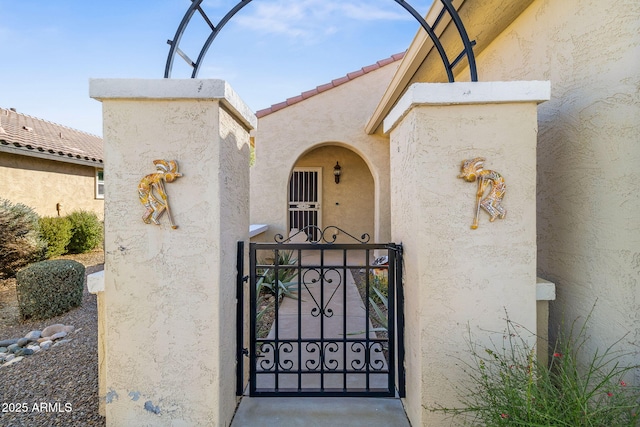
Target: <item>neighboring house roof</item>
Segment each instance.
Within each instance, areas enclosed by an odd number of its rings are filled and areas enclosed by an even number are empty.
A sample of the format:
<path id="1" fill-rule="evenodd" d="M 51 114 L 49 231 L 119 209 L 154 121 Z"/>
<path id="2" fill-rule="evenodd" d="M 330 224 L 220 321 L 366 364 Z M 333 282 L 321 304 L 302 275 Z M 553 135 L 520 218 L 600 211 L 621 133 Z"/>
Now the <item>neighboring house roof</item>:
<path id="1" fill-rule="evenodd" d="M 300 95 L 289 98 L 285 101 L 271 106 L 271 107 L 257 111 L 256 116 L 260 118 L 299 102 L 348 82 L 363 75 L 376 70 L 389 64 L 404 58 L 405 52 L 403 52 L 391 56 L 391 57 L 378 61 L 374 64 L 364 67 L 359 70 L 349 73 L 345 76 L 333 80 L 329 83 L 318 86 L 314 89 L 304 92 Z"/>
<path id="2" fill-rule="evenodd" d="M 103 141 L 100 137 L 34 117 L 19 113 L 11 109 L 0 108 L 0 151 L 16 154 L 99 167 L 103 166 Z"/>

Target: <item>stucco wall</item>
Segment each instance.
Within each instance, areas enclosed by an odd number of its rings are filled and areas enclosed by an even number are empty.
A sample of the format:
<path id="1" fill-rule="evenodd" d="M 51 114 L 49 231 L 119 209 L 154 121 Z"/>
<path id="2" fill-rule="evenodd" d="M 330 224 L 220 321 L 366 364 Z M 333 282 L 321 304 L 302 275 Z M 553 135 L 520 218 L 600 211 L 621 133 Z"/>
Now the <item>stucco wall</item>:
<path id="1" fill-rule="evenodd" d="M 236 408 L 235 383 L 235 285 L 236 241 L 246 241 L 248 228 L 249 134 L 236 115 L 229 113 L 227 98 L 230 88 L 209 80 L 173 81 L 108 81 L 98 81 L 93 96 L 103 100 L 105 154 L 112 179 L 106 180 L 104 317 L 99 320 L 105 322 L 106 412 L 108 426 L 195 425 L 228 426 Z M 155 170 L 152 162 L 156 159 L 177 160 L 182 177 L 166 185 L 172 215 L 178 228 L 172 229 L 165 214 L 160 226 L 142 223 L 143 210 L 136 189 L 141 178 Z M 207 98 L 218 93 L 222 91 L 223 101 Z M 154 99 L 133 99 L 137 89 L 140 97 Z M 121 92 L 135 92 L 128 97 Z"/>
<path id="2" fill-rule="evenodd" d="M 313 148 L 328 144 L 345 146 L 358 154 L 368 166 L 374 182 L 374 233 L 371 240 L 388 241 L 390 237 L 389 182 L 389 165 L 388 138 L 378 135 L 369 136 L 362 130 L 373 111 L 397 66 L 395 62 L 353 80 L 259 119 L 258 130 L 256 134 L 256 163 L 251 169 L 251 223 L 269 224 L 269 231 L 260 237 L 270 241 L 276 233 L 287 234 L 287 190 L 290 173 L 300 157 Z M 345 180 L 350 170 L 344 168 Z M 332 173 L 332 167 L 337 159 L 331 159 L 333 164 L 328 172 Z"/>
<path id="3" fill-rule="evenodd" d="M 445 415 L 430 411 L 440 406 L 450 408 L 459 406 L 456 387 L 463 389 L 473 386 L 460 366 L 460 361 L 470 362 L 469 338 L 474 344 L 490 348 L 502 344 L 505 314 L 529 331 L 536 331 L 536 191 L 535 187 L 536 101 L 517 103 L 497 99 L 516 90 L 525 93 L 535 93 L 534 87 L 542 90 L 537 99 L 544 99 L 544 82 L 522 82 L 513 86 L 499 83 L 467 84 L 420 85 L 410 88 L 389 116 L 397 125 L 391 132 L 391 197 L 393 212 L 403 213 L 392 217 L 392 239 L 404 246 L 405 332 L 407 382 L 406 410 L 412 425 L 445 425 Z M 507 188 L 503 202 L 507 216 L 492 223 L 485 211 L 479 211 L 479 228 L 470 229 L 475 212 L 477 185 L 457 178 L 463 159 L 485 157 L 484 170 L 496 170 L 505 178 Z M 464 101 L 474 98 L 485 89 L 490 89 L 485 102 L 469 105 Z M 452 92 L 448 102 L 433 95 L 440 92 Z M 535 340 L 523 331 L 523 339 Z"/>
<path id="4" fill-rule="evenodd" d="M 61 217 L 77 210 L 94 211 L 102 220 L 104 212 L 104 200 L 95 198 L 95 178 L 96 168 L 86 166 L 0 152 L 0 198 L 8 199 L 13 203 L 22 203 L 32 208 L 41 216 L 57 216 L 56 204 L 60 203 L 62 207 L 60 213 Z"/>
<path id="5" fill-rule="evenodd" d="M 359 238 L 362 234 L 367 233 L 374 239 L 374 207 L 375 191 L 373 179 L 367 166 L 360 156 L 348 149 L 337 146 L 324 146 L 305 153 L 294 166 L 299 167 L 322 167 L 323 172 L 322 193 L 322 211 L 323 227 L 335 225 Z M 332 170 L 338 160 L 342 170 L 339 184 L 335 183 L 334 171 Z M 336 242 L 354 243 L 352 239 L 345 239 L 343 235 L 338 235 Z"/>
<path id="6" fill-rule="evenodd" d="M 535 2 L 477 58 L 481 81 L 542 79 L 552 81 L 552 99 L 539 107 L 538 166 L 538 275 L 557 283 L 557 300 L 551 303 L 551 324 L 569 323 L 579 317 L 584 318 L 596 304 L 588 331 L 592 352 L 597 346 L 602 350 L 626 333 L 620 348 L 631 353 L 626 360 L 631 363 L 640 361 L 640 199 L 637 194 L 640 178 L 637 165 L 640 160 L 640 2 L 633 0 L 602 1 L 596 0 L 540 0 Z M 635 373 L 636 385 L 640 383 L 640 371 Z"/>

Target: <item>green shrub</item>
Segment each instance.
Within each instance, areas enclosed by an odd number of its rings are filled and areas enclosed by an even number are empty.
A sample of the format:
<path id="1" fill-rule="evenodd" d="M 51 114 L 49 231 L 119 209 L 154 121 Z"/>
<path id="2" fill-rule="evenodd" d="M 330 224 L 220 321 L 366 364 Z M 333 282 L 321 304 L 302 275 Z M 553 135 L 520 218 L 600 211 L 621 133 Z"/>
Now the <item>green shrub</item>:
<path id="1" fill-rule="evenodd" d="M 575 322 L 568 335 L 560 335 L 554 349 L 549 366 L 542 365 L 535 358 L 536 349 L 520 334 L 525 328 L 507 319 L 507 327 L 502 336 L 502 343 L 495 343 L 490 347 L 478 346 L 469 341 L 472 363 L 462 362 L 470 383 L 458 389 L 463 408 L 434 408 L 451 414 L 464 425 L 510 426 L 619 427 L 640 427 L 640 387 L 627 384 L 640 365 L 627 366 L 622 363 L 632 354 L 613 349 L 622 339 L 602 351 L 597 351 L 580 363 L 587 340 L 586 323 L 576 331 Z"/>
<path id="2" fill-rule="evenodd" d="M 84 284 L 85 268 L 81 263 L 71 260 L 47 260 L 29 265 L 16 274 L 16 288 L 20 313 L 23 320 L 30 319 L 45 319 L 68 312 L 73 307 L 81 306 Z"/>
<path id="3" fill-rule="evenodd" d="M 13 204 L 7 200 L 0 199 L 0 277 L 11 277 L 22 267 L 32 262 L 43 259 L 46 249 L 46 242 L 40 238 L 38 217 L 31 207 L 21 204 Z"/>
<path id="4" fill-rule="evenodd" d="M 46 257 L 50 258 L 65 254 L 72 235 L 72 225 L 70 220 L 66 217 L 42 217 L 39 222 L 42 237 L 47 241 L 48 245 Z"/>
<path id="5" fill-rule="evenodd" d="M 94 249 L 100 245 L 103 239 L 103 227 L 96 214 L 92 212 L 82 211 L 77 211 L 72 213 L 67 217 L 71 223 L 72 231 L 72 235 L 67 248 L 67 253 L 82 253 L 90 251 Z"/>

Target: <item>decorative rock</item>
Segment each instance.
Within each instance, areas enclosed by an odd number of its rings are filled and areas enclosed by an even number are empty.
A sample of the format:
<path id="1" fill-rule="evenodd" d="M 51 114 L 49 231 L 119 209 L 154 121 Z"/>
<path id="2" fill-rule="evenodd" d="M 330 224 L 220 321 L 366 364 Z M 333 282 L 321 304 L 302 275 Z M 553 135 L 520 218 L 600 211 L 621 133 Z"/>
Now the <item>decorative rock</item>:
<path id="1" fill-rule="evenodd" d="M 25 357 L 21 356 L 18 356 L 20 357 L 16 357 L 5 363 L 2 367 L 6 367 L 11 365 L 20 361 Z"/>
<path id="2" fill-rule="evenodd" d="M 20 348 L 14 353 L 16 357 L 17 356 L 25 356 L 34 354 L 34 351 L 30 349 L 26 348 Z"/>
<path id="3" fill-rule="evenodd" d="M 31 345 L 27 347 L 27 348 L 31 350 L 35 353 L 41 351 L 41 347 L 37 345 Z"/>
<path id="4" fill-rule="evenodd" d="M 38 340 L 41 336 L 41 331 L 38 330 L 34 330 L 30 332 L 23 338 L 29 339 L 27 340 L 33 341 Z"/>
<path id="5" fill-rule="evenodd" d="M 56 333 L 64 331 L 65 327 L 65 325 L 61 324 L 55 324 L 49 326 L 42 330 L 41 335 L 41 337 L 50 337 Z"/>
<path id="6" fill-rule="evenodd" d="M 26 356 L 32 355 L 43 350 L 47 350 L 58 345 L 64 344 L 73 340 L 69 339 L 62 339 L 76 330 L 73 325 L 54 324 L 47 327 L 41 331 L 37 330 L 32 330 L 22 338 L 0 340 L 0 367 L 8 366 L 11 364 L 19 362 Z"/>
<path id="7" fill-rule="evenodd" d="M 67 333 L 68 332 L 62 331 L 57 333 L 56 333 L 50 336 L 49 339 L 53 341 L 58 339 L 66 337 Z"/>

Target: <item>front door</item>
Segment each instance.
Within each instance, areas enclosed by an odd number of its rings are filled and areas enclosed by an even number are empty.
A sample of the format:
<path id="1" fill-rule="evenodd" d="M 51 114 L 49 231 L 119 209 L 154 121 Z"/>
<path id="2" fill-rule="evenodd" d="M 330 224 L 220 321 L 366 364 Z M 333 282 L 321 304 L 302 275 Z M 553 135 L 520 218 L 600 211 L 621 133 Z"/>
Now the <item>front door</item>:
<path id="1" fill-rule="evenodd" d="M 299 230 L 308 229 L 312 233 L 307 239 L 312 241 L 317 239 L 317 230 L 322 228 L 321 202 L 322 198 L 322 168 L 316 167 L 309 167 L 307 168 L 294 168 L 289 184 L 288 209 L 289 231 L 296 229 L 290 235 L 294 234 Z"/>

